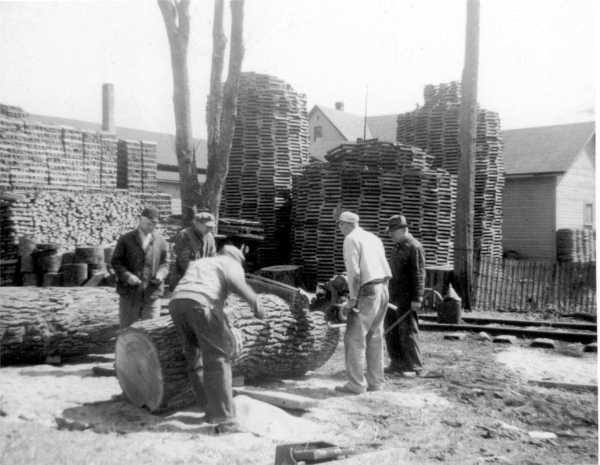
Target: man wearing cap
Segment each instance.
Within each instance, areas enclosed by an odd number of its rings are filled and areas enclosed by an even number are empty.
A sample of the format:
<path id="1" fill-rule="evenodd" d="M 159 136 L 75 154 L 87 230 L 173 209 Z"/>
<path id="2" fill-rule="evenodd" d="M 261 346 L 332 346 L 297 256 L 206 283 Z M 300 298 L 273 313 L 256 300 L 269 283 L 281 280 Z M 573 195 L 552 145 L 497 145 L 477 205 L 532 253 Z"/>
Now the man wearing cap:
<path id="1" fill-rule="evenodd" d="M 419 337 L 417 312 L 420 308 L 423 298 L 425 282 L 425 254 L 421 243 L 412 236 L 408 229 L 408 224 L 404 215 L 394 215 L 388 221 L 388 228 L 386 229 L 395 245 L 391 252 L 390 262 L 392 273 L 389 289 L 390 293 L 390 302 L 398 307 L 398 311 L 388 310 L 385 320 L 385 328 L 389 327 L 405 314 L 410 313 L 407 317 L 386 334 L 386 343 L 391 362 L 385 371 L 389 374 L 395 373 L 407 376 L 418 374 L 422 371 L 423 367 L 421 354 L 419 346 Z"/>
<path id="2" fill-rule="evenodd" d="M 223 433 L 248 432 L 246 428 L 238 424 L 232 394 L 232 380 L 231 361 L 235 354 L 236 343 L 224 310 L 224 304 L 230 292 L 236 293 L 252 306 L 255 317 L 264 320 L 265 312 L 260 303 L 258 296 L 246 282 L 243 266 L 244 256 L 240 250 L 230 245 L 225 245 L 217 256 L 207 257 L 191 262 L 186 272 L 175 289 L 169 304 L 169 310 L 174 324 L 182 340 L 187 362 L 187 371 L 199 405 L 205 411 L 208 421 L 217 423 L 216 432 Z"/>
<path id="3" fill-rule="evenodd" d="M 213 233 L 215 225 L 215 218 L 210 212 L 202 212 L 195 215 L 191 226 L 179 232 L 175 239 L 175 248 L 176 260 L 170 281 L 170 290 L 173 291 L 184 274 L 188 267 L 190 262 L 205 257 L 216 255 L 216 248 Z"/>
<path id="4" fill-rule="evenodd" d="M 120 296 L 119 303 L 119 312 L 120 328 L 124 329 L 137 321 L 160 317 L 160 297 L 163 293 L 164 287 L 164 280 L 169 270 L 169 260 L 167 246 L 165 239 L 153 230 L 159 222 L 159 214 L 157 209 L 153 207 L 147 207 L 142 211 L 137 229 L 124 234 L 119 238 L 112 257 L 111 264 L 117 276 L 117 292 Z"/>
<path id="5" fill-rule="evenodd" d="M 375 235 L 359 227 L 359 216 L 351 212 L 342 212 L 337 222 L 339 229 L 344 235 L 343 251 L 349 290 L 349 300 L 343 305 L 347 313 L 346 330 L 344 340 L 347 384 L 336 387 L 335 391 L 347 394 L 361 394 L 367 391 L 378 391 L 383 389 L 384 382 L 383 337 L 383 322 L 388 304 L 389 296 L 387 283 L 391 276 L 391 272 L 385 256 L 385 251 L 381 240 Z"/>

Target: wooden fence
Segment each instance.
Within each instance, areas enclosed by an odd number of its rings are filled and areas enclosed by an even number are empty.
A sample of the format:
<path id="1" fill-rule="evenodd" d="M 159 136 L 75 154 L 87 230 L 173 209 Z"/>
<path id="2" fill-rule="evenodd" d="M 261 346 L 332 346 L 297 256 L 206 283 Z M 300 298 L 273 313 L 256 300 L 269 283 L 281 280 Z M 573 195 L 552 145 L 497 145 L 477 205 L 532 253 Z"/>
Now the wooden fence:
<path id="1" fill-rule="evenodd" d="M 596 262 L 585 263 L 513 260 L 493 258 L 489 256 L 482 256 L 477 264 L 474 285 L 474 308 L 481 310 L 493 310 L 525 312 L 544 312 L 571 313 L 580 312 L 597 314 L 596 287 Z"/>

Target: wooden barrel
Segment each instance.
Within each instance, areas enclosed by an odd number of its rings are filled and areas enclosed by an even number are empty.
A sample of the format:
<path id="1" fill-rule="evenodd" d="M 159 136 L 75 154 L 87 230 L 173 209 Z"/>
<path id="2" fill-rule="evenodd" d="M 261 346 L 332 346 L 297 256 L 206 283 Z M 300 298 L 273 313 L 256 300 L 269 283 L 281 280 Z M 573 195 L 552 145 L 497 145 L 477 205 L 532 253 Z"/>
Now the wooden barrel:
<path id="1" fill-rule="evenodd" d="M 100 269 L 105 267 L 104 252 L 104 248 L 97 246 L 88 246 L 84 247 L 76 247 L 75 252 L 75 263 L 84 263 L 88 264 L 88 269 Z"/>
<path id="2" fill-rule="evenodd" d="M 301 298 L 286 301 L 274 294 L 259 294 L 267 315 L 265 320 L 255 319 L 249 306 L 235 295 L 229 296 L 226 310 L 236 341 L 237 353 L 232 365 L 233 376 L 243 376 L 248 381 L 260 379 L 298 377 L 321 366 L 333 355 L 339 340 L 339 329 L 328 326 L 323 313 L 319 311 L 311 312 L 300 303 L 306 301 Z M 183 407 L 193 404 L 195 399 L 186 371 L 186 363 L 180 339 L 169 315 L 161 318 L 136 322 L 118 335 L 116 347 L 116 372 L 122 389 L 131 402 L 140 407 L 144 406 L 154 412 Z"/>
<path id="3" fill-rule="evenodd" d="M 63 278 L 63 285 L 66 287 L 74 287 L 81 286 L 87 281 L 88 277 L 88 265 L 85 263 L 73 263 L 62 266 Z"/>
<path id="4" fill-rule="evenodd" d="M 63 273 L 59 272 L 49 272 L 44 274 L 43 278 L 42 287 L 63 287 Z"/>
<path id="5" fill-rule="evenodd" d="M 65 265 L 75 263 L 75 252 L 73 251 L 69 251 L 71 252 L 66 252 L 62 254 L 62 264 Z"/>

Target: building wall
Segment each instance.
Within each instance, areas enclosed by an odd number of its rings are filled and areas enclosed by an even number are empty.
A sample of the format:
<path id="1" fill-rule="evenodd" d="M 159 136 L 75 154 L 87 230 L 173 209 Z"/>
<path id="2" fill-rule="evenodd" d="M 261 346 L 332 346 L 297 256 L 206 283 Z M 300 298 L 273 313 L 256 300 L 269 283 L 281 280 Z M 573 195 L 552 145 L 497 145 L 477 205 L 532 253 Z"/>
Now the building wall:
<path id="1" fill-rule="evenodd" d="M 556 177 L 550 177 L 534 176 L 536 177 L 512 178 L 507 177 L 503 195 L 503 250 L 508 251 L 515 251 L 528 259 L 543 259 L 554 260 L 556 256 Z"/>
<path id="2" fill-rule="evenodd" d="M 591 227 L 595 228 L 595 213 L 593 216 L 593 225 L 585 224 L 584 217 L 585 204 L 592 204 L 592 211 L 595 211 L 595 141 L 591 140 L 575 159 L 572 165 L 563 176 L 559 179 L 557 187 L 557 229 L 567 228 L 578 229 L 586 227 Z"/>
<path id="3" fill-rule="evenodd" d="M 347 140 L 342 134 L 329 120 L 321 111 L 317 109 L 309 117 L 309 140 L 310 144 L 315 143 L 314 132 L 314 126 L 322 126 L 322 141 L 345 141 Z"/>

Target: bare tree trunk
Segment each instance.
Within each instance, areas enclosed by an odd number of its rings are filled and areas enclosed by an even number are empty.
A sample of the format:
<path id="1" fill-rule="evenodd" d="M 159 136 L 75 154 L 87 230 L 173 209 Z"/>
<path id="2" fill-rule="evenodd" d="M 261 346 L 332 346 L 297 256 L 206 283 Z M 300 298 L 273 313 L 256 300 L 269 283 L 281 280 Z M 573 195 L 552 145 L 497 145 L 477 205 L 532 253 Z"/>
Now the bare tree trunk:
<path id="1" fill-rule="evenodd" d="M 479 0 L 467 0 L 467 16 L 465 61 L 462 79 L 462 90 L 459 135 L 459 142 L 461 154 L 458 160 L 457 183 L 457 202 L 455 232 L 454 261 L 454 277 L 455 285 L 466 309 L 470 309 L 472 301 L 474 256 L 473 257 L 474 195 L 475 160 L 475 150 L 477 115 L 477 100 L 479 49 L 479 25 L 480 5 Z"/>
<path id="2" fill-rule="evenodd" d="M 240 75 L 244 55 L 243 36 L 244 0 L 232 0 L 230 5 L 232 14 L 231 39 L 232 37 L 228 75 L 224 88 L 221 83 L 226 39 L 223 32 L 223 0 L 216 0 L 213 34 L 214 43 L 213 50 L 213 59 L 211 77 L 211 92 L 207 109 L 208 135 L 208 160 L 207 175 L 202 194 L 201 205 L 217 216 L 219 211 L 222 192 L 229 166 L 229 156 L 232 144 L 236 117 Z"/>
<path id="3" fill-rule="evenodd" d="M 176 136 L 175 149 L 178 161 L 182 207 L 182 224 L 185 228 L 190 225 L 194 215 L 199 189 L 195 151 L 193 144 L 191 121 L 191 110 L 189 81 L 187 57 L 190 29 L 189 0 L 158 0 L 158 4 L 162 13 L 168 37 L 170 47 L 173 76 L 173 97 L 176 128 Z"/>

